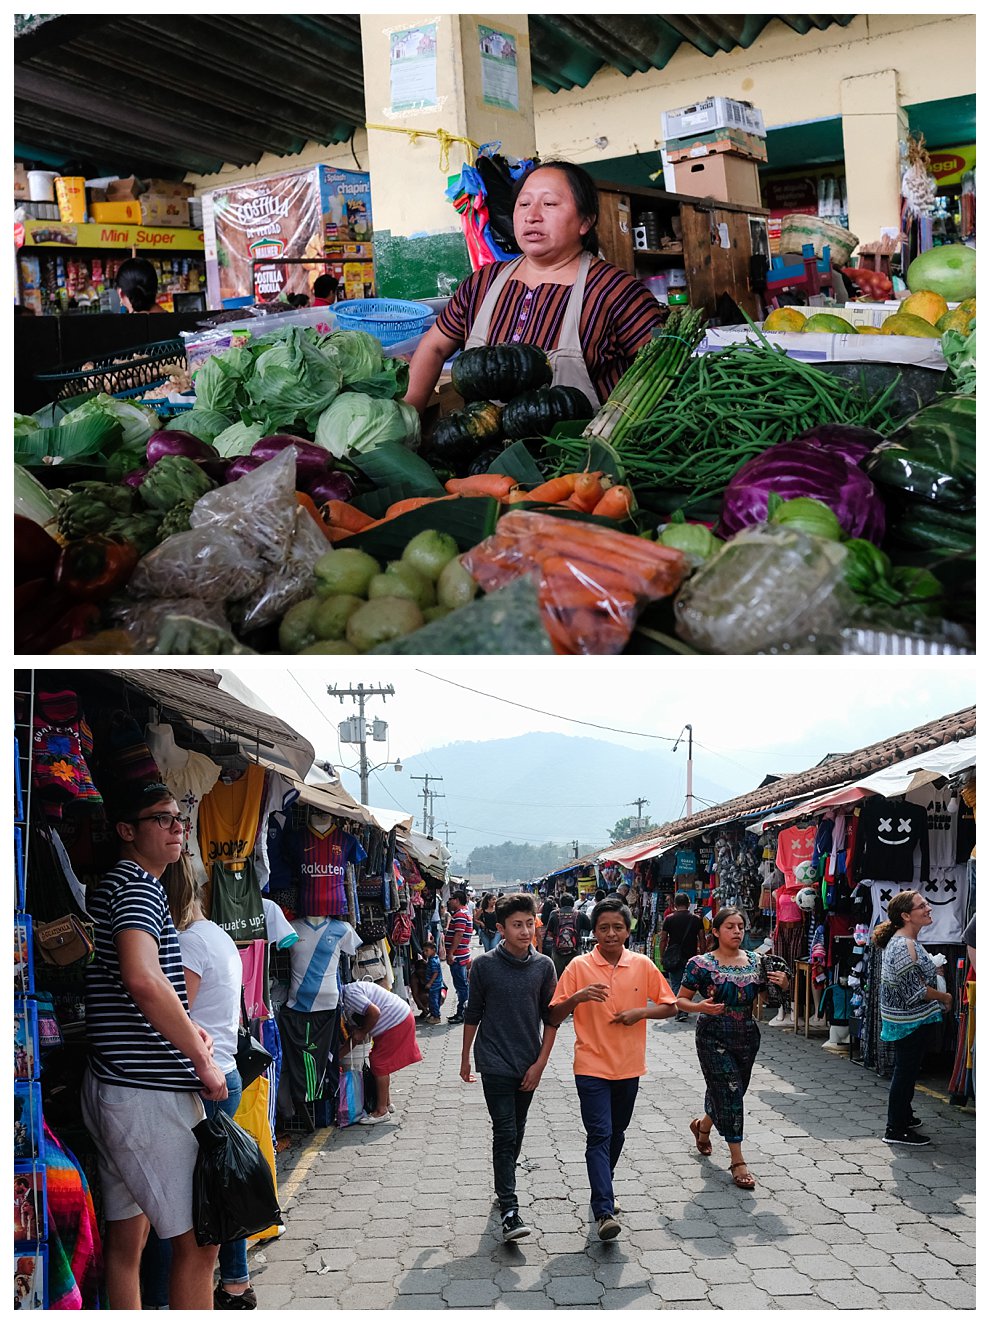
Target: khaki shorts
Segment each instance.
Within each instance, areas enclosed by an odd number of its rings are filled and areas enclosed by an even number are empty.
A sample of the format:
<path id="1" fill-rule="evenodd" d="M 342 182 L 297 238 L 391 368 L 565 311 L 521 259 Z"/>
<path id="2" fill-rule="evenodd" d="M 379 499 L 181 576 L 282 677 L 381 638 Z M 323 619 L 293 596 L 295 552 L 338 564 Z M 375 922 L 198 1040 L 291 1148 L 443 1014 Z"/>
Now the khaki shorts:
<path id="1" fill-rule="evenodd" d="M 201 1097 L 195 1092 L 166 1092 L 102 1083 L 87 1069 L 82 1082 L 82 1116 L 96 1146 L 106 1220 L 121 1221 L 146 1214 L 160 1239 L 167 1240 L 190 1231 L 193 1226 L 193 1172 L 199 1147 L 191 1128 L 206 1116 Z"/>

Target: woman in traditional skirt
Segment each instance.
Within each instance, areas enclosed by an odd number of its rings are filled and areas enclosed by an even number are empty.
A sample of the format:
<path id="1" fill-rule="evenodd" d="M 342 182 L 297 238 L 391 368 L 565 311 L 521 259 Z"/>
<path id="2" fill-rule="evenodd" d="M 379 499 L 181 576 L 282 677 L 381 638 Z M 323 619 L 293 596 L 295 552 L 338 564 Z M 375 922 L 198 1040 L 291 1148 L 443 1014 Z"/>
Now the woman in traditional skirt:
<path id="1" fill-rule="evenodd" d="M 786 974 L 766 973 L 759 958 L 742 948 L 746 922 L 740 909 L 726 906 L 716 914 L 711 924 L 716 944 L 710 952 L 692 958 L 687 965 L 678 994 L 679 1010 L 701 1012 L 696 1030 L 697 1052 L 706 1083 L 705 1114 L 689 1123 L 698 1150 L 703 1156 L 712 1154 L 710 1132 L 713 1124 L 728 1144 L 732 1179 L 739 1188 L 750 1191 L 757 1185 L 742 1154 L 743 1124 L 743 1102 L 760 1042 L 760 1031 L 753 1012 L 758 994 L 766 989 L 768 981 L 786 990 L 790 981 Z M 705 1004 L 694 1004 L 695 994 L 700 994 Z"/>

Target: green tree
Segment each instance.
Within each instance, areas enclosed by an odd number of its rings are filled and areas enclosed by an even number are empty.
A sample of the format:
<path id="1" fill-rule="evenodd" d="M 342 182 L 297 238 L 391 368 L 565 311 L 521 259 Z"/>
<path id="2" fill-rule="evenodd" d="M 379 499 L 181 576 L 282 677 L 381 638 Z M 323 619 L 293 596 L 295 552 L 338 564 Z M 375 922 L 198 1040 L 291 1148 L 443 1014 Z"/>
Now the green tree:
<path id="1" fill-rule="evenodd" d="M 639 835 L 648 828 L 653 825 L 649 815 L 644 815 L 640 820 L 635 816 L 628 816 L 617 821 L 610 831 L 610 842 L 614 844 Z"/>

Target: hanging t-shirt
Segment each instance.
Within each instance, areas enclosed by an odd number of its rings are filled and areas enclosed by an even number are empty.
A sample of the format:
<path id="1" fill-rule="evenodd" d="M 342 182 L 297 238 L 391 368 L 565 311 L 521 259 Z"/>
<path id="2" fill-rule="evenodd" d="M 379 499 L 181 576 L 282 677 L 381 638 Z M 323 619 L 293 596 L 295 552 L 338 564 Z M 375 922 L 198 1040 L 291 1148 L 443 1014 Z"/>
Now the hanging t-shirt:
<path id="1" fill-rule="evenodd" d="M 866 801 L 860 811 L 854 865 L 857 878 L 864 880 L 882 879 L 905 884 L 928 878 L 930 869 L 927 813 L 921 806 L 902 799 L 891 800 L 881 796 L 874 796 Z M 915 850 L 920 846 L 920 872 L 915 863 Z"/>
<path id="2" fill-rule="evenodd" d="M 816 836 L 816 828 L 813 824 L 806 826 L 794 826 L 783 830 L 779 833 L 776 856 L 776 864 L 783 874 L 786 887 L 795 884 L 808 885 L 812 880 L 810 873 L 810 864 L 814 852 Z"/>
<path id="3" fill-rule="evenodd" d="M 940 789 L 927 785 L 907 792 L 905 799 L 910 803 L 919 805 L 926 811 L 928 832 L 930 866 L 932 870 L 953 867 L 956 862 L 956 843 L 959 797 L 946 786 Z"/>
<path id="4" fill-rule="evenodd" d="M 204 863 L 208 869 L 218 862 L 234 862 L 246 860 L 252 853 L 257 832 L 265 783 L 265 772 L 259 765 L 251 764 L 240 777 L 229 782 L 220 779 L 200 803 L 198 824 L 200 849 Z"/>
<path id="5" fill-rule="evenodd" d="M 338 1006 L 337 976 L 341 952 L 352 955 L 359 950 L 362 942 L 356 931 L 346 922 L 330 918 L 314 925 L 304 917 L 292 923 L 299 936 L 299 942 L 290 949 L 290 989 L 287 1005 L 290 1009 L 301 1012 L 332 1010 Z"/>
<path id="6" fill-rule="evenodd" d="M 930 944 L 934 942 L 955 943 L 961 942 L 966 922 L 968 889 L 965 863 L 958 865 L 954 864 L 946 868 L 933 868 L 931 880 L 917 884 L 917 890 L 931 906 L 932 924 L 926 927 L 919 936 L 924 944 Z"/>
<path id="7" fill-rule="evenodd" d="M 274 944 L 280 949 L 284 949 L 293 945 L 299 940 L 299 936 L 293 928 L 281 907 L 268 897 L 262 897 L 262 903 L 265 919 L 267 943 Z"/>
<path id="8" fill-rule="evenodd" d="M 256 940 L 236 948 L 240 959 L 240 972 L 246 1009 L 249 1019 L 267 1019 L 270 1014 L 268 1003 L 269 999 L 268 986 L 268 943 L 263 940 Z"/>
<path id="9" fill-rule="evenodd" d="M 198 833 L 199 810 L 202 799 L 212 791 L 221 774 L 220 766 L 203 754 L 183 748 L 175 743 L 172 726 L 166 724 L 150 724 L 144 732 L 148 747 L 160 770 L 164 781 L 182 813 L 189 821 L 190 826 L 186 836 L 185 849 L 198 882 L 204 881 L 209 876 L 201 855 Z"/>
<path id="10" fill-rule="evenodd" d="M 696 853 L 692 850 L 678 850 L 675 855 L 675 877 L 685 875 L 694 875 L 697 871 L 698 865 Z"/>
<path id="11" fill-rule="evenodd" d="M 281 857 L 281 839 L 287 823 L 287 811 L 299 798 L 300 792 L 297 787 L 279 772 L 270 769 L 267 774 L 265 794 L 261 812 L 254 854 L 259 884 L 263 893 L 267 892 L 272 881 L 272 855 L 275 860 L 275 886 L 283 886 L 292 879 L 286 875 Z"/>
<path id="12" fill-rule="evenodd" d="M 249 858 L 237 865 L 213 864 L 211 873 L 212 895 L 210 918 L 236 942 L 245 942 L 257 939 L 266 940 L 266 920 L 261 896 L 253 863 Z"/>
<path id="13" fill-rule="evenodd" d="M 339 916 L 349 912 L 346 884 L 346 866 L 366 860 L 366 852 L 357 838 L 336 826 L 332 819 L 323 823 L 312 818 L 305 827 L 292 830 L 286 834 L 285 847 L 299 878 L 298 895 L 298 911 L 306 915 Z"/>

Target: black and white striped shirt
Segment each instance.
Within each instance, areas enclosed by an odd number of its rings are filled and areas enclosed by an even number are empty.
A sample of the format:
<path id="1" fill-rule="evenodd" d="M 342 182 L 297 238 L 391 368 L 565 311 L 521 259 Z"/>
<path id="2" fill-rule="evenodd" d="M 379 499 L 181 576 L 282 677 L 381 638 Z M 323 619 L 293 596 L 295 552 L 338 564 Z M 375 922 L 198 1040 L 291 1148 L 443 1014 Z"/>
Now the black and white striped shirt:
<path id="1" fill-rule="evenodd" d="M 127 991 L 122 981 L 116 939 L 123 931 L 138 930 L 151 934 L 157 942 L 160 967 L 178 995 L 184 1008 L 188 1007 L 179 943 L 161 882 L 131 860 L 123 860 L 87 893 L 87 908 L 95 927 L 95 956 L 86 973 L 86 1021 L 90 1050 L 90 1067 L 96 1078 L 107 1083 L 161 1091 L 197 1091 L 202 1087 L 191 1061 L 153 1028 Z"/>

